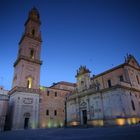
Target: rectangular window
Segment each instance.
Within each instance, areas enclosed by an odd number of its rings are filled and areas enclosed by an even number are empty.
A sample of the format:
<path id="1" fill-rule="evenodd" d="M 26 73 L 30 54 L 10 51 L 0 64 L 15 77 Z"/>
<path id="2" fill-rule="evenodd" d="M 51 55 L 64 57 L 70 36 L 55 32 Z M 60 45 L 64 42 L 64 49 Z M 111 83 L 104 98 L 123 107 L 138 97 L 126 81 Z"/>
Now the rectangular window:
<path id="1" fill-rule="evenodd" d="M 49 91 L 47 91 L 47 96 L 49 96 Z"/>
<path id="2" fill-rule="evenodd" d="M 54 110 L 54 115 L 57 116 L 57 110 Z"/>
<path id="3" fill-rule="evenodd" d="M 136 75 L 137 83 L 140 84 L 139 78 L 138 75 Z"/>
<path id="4" fill-rule="evenodd" d="M 46 110 L 46 114 L 48 117 L 49 113 L 49 110 Z"/>
<path id="5" fill-rule="evenodd" d="M 84 83 L 84 81 L 81 81 L 81 85 L 85 84 Z"/>
<path id="6" fill-rule="evenodd" d="M 119 78 L 119 79 L 121 82 L 124 81 L 123 76 L 124 75 L 120 75 Z"/>
<path id="7" fill-rule="evenodd" d="M 131 101 L 132 108 L 135 112 L 135 105 L 132 99 Z"/>
<path id="8" fill-rule="evenodd" d="M 39 103 L 43 102 L 42 101 L 41 97 L 39 100 Z"/>
<path id="9" fill-rule="evenodd" d="M 55 92 L 55 98 L 57 96 L 57 92 Z"/>
<path id="10" fill-rule="evenodd" d="M 111 85 L 112 87 L 111 80 L 108 80 L 108 86 L 110 89 Z"/>

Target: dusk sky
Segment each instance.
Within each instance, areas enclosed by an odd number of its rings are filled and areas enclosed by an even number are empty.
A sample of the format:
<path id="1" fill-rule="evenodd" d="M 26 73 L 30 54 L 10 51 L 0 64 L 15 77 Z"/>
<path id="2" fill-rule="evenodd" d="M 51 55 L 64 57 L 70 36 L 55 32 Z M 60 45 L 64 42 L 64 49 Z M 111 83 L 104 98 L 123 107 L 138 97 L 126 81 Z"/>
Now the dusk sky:
<path id="1" fill-rule="evenodd" d="M 72 82 L 76 82 L 75 76 L 76 72 L 80 65 L 85 65 L 92 71 L 91 75 L 94 74 L 96 75 L 124 62 L 124 56 L 128 53 L 132 53 L 140 64 L 140 1 L 132 0 L 0 0 L 0 70 L 0 85 L 3 85 L 5 89 L 11 89 L 14 70 L 13 65 L 17 57 L 18 47 L 18 43 L 24 30 L 24 24 L 28 16 L 28 12 L 35 6 L 39 11 L 42 24 L 41 23 L 42 41 L 41 60 L 43 61 L 43 65 L 41 67 L 41 74 L 40 84 L 44 86 L 50 86 L 54 82 L 65 81 Z"/>

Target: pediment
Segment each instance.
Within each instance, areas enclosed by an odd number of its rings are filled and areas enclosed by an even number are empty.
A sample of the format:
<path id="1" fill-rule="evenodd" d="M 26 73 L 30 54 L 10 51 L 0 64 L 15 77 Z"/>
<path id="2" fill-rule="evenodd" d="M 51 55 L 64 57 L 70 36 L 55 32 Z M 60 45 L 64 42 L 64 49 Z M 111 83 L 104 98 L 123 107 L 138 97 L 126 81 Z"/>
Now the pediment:
<path id="1" fill-rule="evenodd" d="M 140 68 L 139 64 L 135 58 L 134 56 L 130 55 L 128 55 L 126 59 L 126 63 L 134 67 L 139 69 Z"/>

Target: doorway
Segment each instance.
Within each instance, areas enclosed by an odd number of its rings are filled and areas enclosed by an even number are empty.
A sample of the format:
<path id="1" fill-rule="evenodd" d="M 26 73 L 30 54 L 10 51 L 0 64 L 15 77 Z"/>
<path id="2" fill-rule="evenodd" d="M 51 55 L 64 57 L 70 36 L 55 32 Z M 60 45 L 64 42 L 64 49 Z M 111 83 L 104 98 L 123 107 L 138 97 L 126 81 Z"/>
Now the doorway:
<path id="1" fill-rule="evenodd" d="M 29 124 L 29 118 L 25 118 L 24 123 L 24 129 L 27 129 Z"/>
<path id="2" fill-rule="evenodd" d="M 84 125 L 88 124 L 87 123 L 87 110 L 82 110 L 83 122 Z"/>

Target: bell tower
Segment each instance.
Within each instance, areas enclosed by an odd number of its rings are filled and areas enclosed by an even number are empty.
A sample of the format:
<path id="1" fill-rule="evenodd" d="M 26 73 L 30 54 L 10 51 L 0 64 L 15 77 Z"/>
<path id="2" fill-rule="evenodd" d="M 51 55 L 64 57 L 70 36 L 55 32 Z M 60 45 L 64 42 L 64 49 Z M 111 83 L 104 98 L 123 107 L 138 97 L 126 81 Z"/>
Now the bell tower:
<path id="1" fill-rule="evenodd" d="M 80 66 L 79 70 L 77 70 L 76 79 L 77 77 L 77 84 L 78 92 L 84 91 L 85 90 L 89 88 L 91 84 L 90 75 L 91 71 L 90 73 L 90 70 L 85 67 L 87 66 Z"/>
<path id="2" fill-rule="evenodd" d="M 40 66 L 42 63 L 40 60 L 41 42 L 42 42 L 41 38 L 40 25 L 41 25 L 39 13 L 37 9 L 35 8 L 33 8 L 29 13 L 27 21 L 26 21 L 24 26 L 25 26 L 24 32 L 19 42 L 19 45 L 18 56 L 14 64 L 14 76 L 13 81 L 12 88 L 17 87 L 24 87 L 28 88 L 39 89 L 40 79 Z"/>
<path id="3" fill-rule="evenodd" d="M 39 97 L 40 93 L 39 89 L 40 81 L 40 67 L 42 63 L 40 59 L 41 43 L 42 42 L 41 38 L 40 25 L 41 25 L 39 13 L 37 9 L 36 8 L 32 8 L 25 23 L 25 27 L 24 32 L 19 42 L 18 56 L 14 64 L 14 75 L 12 87 L 11 91 L 9 91 L 10 98 L 9 111 L 9 122 L 10 128 L 14 130 L 17 129 L 37 128 L 38 127 L 39 107 Z"/>

